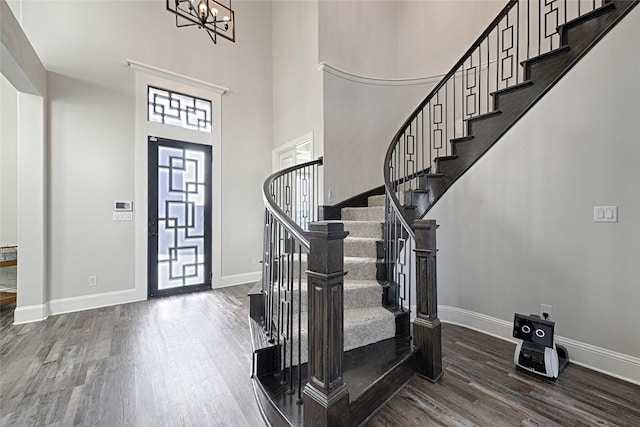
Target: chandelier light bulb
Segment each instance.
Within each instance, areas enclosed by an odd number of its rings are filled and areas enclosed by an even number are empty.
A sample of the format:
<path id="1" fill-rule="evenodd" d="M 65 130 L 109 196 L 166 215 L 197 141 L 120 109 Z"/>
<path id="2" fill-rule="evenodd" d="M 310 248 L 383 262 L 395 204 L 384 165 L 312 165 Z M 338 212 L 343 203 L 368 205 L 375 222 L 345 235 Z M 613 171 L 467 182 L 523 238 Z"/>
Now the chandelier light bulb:
<path id="1" fill-rule="evenodd" d="M 201 0 L 198 5 L 198 11 L 201 19 L 203 19 L 203 20 L 207 18 L 209 14 L 209 9 L 207 4 L 207 0 Z"/>

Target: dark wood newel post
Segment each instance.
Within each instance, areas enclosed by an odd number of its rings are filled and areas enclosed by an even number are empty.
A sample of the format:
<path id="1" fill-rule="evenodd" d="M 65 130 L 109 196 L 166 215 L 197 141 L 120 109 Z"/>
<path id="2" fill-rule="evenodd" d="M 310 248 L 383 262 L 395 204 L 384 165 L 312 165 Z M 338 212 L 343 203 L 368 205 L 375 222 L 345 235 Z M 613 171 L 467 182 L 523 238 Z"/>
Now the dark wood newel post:
<path id="1" fill-rule="evenodd" d="M 415 233 L 416 279 L 416 317 L 413 328 L 415 345 L 419 350 L 416 366 L 416 370 L 419 375 L 433 382 L 438 381 L 442 375 L 442 355 L 441 324 L 437 314 L 436 234 L 437 225 L 435 220 L 416 220 L 412 227 Z"/>
<path id="2" fill-rule="evenodd" d="M 343 321 L 343 286 L 344 266 L 343 251 L 344 239 L 348 234 L 341 223 L 318 222 L 310 224 L 308 236 L 310 243 L 308 266 L 308 346 L 308 359 L 309 381 L 304 389 L 304 426 L 347 426 L 349 422 L 349 398 L 348 389 L 343 380 L 343 358 L 344 344 Z"/>

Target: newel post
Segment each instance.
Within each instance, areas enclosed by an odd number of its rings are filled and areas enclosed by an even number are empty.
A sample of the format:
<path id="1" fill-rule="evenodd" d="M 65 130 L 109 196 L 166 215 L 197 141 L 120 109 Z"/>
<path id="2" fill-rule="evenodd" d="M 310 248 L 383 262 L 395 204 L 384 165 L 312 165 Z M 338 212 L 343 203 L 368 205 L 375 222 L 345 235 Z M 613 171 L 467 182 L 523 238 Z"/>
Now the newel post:
<path id="1" fill-rule="evenodd" d="M 442 375 L 442 355 L 441 324 L 437 314 L 436 234 L 437 225 L 435 220 L 416 220 L 412 227 L 415 233 L 416 279 L 416 317 L 413 328 L 415 345 L 419 349 L 416 366 L 416 370 L 419 375 L 433 382 L 438 381 Z"/>
<path id="2" fill-rule="evenodd" d="M 308 362 L 309 380 L 304 389 L 304 426 L 347 426 L 349 422 L 349 398 L 348 389 L 343 380 L 343 353 L 344 349 L 343 316 L 343 286 L 344 266 L 343 251 L 344 239 L 348 234 L 341 223 L 316 222 L 309 225 L 310 247 L 308 263 Z"/>

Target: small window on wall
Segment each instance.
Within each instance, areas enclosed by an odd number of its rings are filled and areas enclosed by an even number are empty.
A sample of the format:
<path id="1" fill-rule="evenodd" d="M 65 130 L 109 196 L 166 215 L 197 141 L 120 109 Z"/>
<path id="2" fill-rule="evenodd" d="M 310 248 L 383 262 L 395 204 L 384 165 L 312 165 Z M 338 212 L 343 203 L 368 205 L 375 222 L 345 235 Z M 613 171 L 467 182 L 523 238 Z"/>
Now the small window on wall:
<path id="1" fill-rule="evenodd" d="M 154 87 L 148 85 L 148 121 L 177 126 L 187 129 L 205 132 L 211 132 L 212 128 L 212 122 L 211 117 L 212 105 L 211 101 L 183 94 Z"/>

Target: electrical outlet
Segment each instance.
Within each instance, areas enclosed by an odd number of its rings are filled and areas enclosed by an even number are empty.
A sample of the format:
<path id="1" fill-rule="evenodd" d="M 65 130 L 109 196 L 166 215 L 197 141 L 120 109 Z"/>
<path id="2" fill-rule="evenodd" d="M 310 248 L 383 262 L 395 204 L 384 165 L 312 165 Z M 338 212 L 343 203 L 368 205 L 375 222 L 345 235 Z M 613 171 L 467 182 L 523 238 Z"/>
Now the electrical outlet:
<path id="1" fill-rule="evenodd" d="M 88 281 L 88 285 L 91 286 L 96 286 L 97 284 L 97 276 L 89 276 Z"/>
<path id="2" fill-rule="evenodd" d="M 552 320 L 552 307 L 551 305 L 541 304 L 540 309 L 540 314 L 541 318 L 548 320 Z M 545 318 L 545 314 L 546 312 L 547 316 Z"/>
<path id="3" fill-rule="evenodd" d="M 258 264 L 258 259 L 255 257 L 253 257 L 252 260 L 252 265 L 254 265 Z"/>

